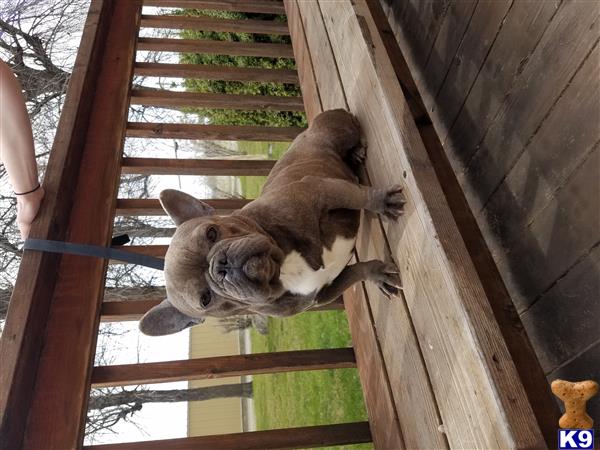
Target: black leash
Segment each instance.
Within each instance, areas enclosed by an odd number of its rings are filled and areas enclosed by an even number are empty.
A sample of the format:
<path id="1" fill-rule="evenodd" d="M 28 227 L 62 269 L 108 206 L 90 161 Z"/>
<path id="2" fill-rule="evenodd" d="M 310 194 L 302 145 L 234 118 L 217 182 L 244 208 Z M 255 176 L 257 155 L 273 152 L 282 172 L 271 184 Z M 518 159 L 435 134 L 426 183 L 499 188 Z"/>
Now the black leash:
<path id="1" fill-rule="evenodd" d="M 109 259 L 119 260 L 125 262 L 144 266 L 158 270 L 164 270 L 164 261 L 163 259 L 108 247 L 104 247 L 92 245 L 71 243 L 67 242 L 28 238 L 24 244 L 24 249 L 44 252 L 70 254 L 82 256 L 88 256 Z"/>

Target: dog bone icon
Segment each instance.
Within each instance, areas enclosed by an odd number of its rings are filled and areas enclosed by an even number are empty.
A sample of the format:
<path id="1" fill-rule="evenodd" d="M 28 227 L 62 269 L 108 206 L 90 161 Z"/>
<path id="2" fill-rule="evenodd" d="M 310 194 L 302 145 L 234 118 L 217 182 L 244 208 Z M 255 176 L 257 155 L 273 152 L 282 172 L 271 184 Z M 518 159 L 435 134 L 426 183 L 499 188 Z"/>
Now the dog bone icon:
<path id="1" fill-rule="evenodd" d="M 586 404 L 588 400 L 598 393 L 599 385 L 595 381 L 589 380 L 578 382 L 572 382 L 556 379 L 551 384 L 552 392 L 565 403 L 565 413 L 559 420 L 559 426 L 564 429 L 590 429 L 593 425 L 593 421 L 586 411 Z"/>

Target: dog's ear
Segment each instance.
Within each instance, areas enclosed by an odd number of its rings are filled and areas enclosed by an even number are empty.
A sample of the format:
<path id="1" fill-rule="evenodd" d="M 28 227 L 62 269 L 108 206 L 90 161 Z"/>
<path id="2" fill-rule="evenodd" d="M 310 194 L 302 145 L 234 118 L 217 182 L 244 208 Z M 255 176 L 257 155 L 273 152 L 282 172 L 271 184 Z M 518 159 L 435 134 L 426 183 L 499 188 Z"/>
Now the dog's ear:
<path id="1" fill-rule="evenodd" d="M 172 189 L 162 190 L 159 196 L 160 202 L 163 208 L 173 220 L 177 226 L 192 218 L 213 215 L 215 212 L 214 208 L 205 203 L 200 201 L 189 195 L 180 191 Z"/>
<path id="2" fill-rule="evenodd" d="M 152 308 L 144 315 L 139 323 L 139 328 L 142 333 L 151 336 L 161 336 L 175 333 L 194 325 L 204 322 L 204 319 L 199 319 L 190 317 L 180 312 L 166 299 L 159 304 Z"/>

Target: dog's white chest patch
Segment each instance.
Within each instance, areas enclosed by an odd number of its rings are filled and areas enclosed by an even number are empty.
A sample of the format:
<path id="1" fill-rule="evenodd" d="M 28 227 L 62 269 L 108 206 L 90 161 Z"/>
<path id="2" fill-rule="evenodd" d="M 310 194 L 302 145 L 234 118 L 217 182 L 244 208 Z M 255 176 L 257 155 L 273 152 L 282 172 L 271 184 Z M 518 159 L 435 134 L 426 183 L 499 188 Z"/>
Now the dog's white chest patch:
<path id="1" fill-rule="evenodd" d="M 319 291 L 320 289 L 329 284 L 335 279 L 348 263 L 355 244 L 355 238 L 343 238 L 338 236 L 335 241 L 331 249 L 323 248 L 322 258 L 323 262 L 323 267 L 317 270 L 313 270 L 302 256 L 297 251 L 293 251 L 286 256 L 282 264 L 280 274 L 280 279 L 285 289 L 293 294 L 304 295 Z"/>

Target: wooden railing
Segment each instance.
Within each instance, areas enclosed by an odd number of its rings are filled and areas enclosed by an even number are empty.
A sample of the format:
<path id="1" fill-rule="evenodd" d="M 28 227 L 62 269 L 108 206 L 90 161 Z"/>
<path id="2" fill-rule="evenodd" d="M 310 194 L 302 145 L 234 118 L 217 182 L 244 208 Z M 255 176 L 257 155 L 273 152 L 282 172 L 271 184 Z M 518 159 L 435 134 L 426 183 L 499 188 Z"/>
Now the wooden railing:
<path id="1" fill-rule="evenodd" d="M 157 199 L 117 199 L 120 174 L 232 175 L 263 176 L 272 168 L 274 161 L 206 160 L 185 160 L 158 158 L 122 158 L 122 150 L 126 137 L 178 139 L 273 141 L 290 141 L 303 130 L 297 127 L 274 127 L 128 122 L 129 104 L 165 107 L 195 107 L 303 111 L 302 97 L 245 96 L 175 92 L 131 87 L 133 75 L 298 83 L 298 76 L 293 70 L 244 68 L 135 62 L 136 50 L 227 54 L 293 58 L 292 45 L 138 37 L 140 27 L 151 27 L 289 34 L 286 22 L 243 20 L 220 20 L 195 17 L 142 15 L 142 5 L 284 14 L 283 3 L 273 0 L 92 0 L 79 52 L 44 183 L 48 195 L 30 235 L 34 237 L 105 246 L 110 244 L 115 215 L 163 215 Z M 161 299 L 102 303 L 108 261 L 85 257 L 25 251 L 0 346 L 2 366 L 0 384 L 0 449 L 81 449 L 90 387 L 121 385 L 290 371 L 356 367 L 352 348 L 302 351 L 223 357 L 159 363 L 93 367 L 96 339 L 100 320 L 136 320 Z M 367 442 L 371 439 L 368 423 L 363 422 L 160 441 L 91 446 L 87 449 L 176 449 L 193 447 L 235 449 L 299 448 Z M 234 210 L 249 202 L 245 199 L 207 199 L 220 213 Z M 130 250 L 163 257 L 166 246 L 136 246 Z"/>

